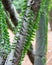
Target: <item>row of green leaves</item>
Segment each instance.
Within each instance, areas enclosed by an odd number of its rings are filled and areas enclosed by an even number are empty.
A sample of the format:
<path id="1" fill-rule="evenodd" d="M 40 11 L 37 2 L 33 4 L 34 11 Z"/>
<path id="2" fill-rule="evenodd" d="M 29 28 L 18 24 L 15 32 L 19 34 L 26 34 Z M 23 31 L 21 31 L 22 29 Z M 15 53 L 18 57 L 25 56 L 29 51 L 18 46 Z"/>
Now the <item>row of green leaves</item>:
<path id="1" fill-rule="evenodd" d="M 34 16 L 37 16 L 35 21 L 34 19 L 33 21 L 34 13 L 30 10 L 28 15 L 27 15 L 29 20 L 28 21 L 27 20 L 28 24 L 27 34 L 24 47 L 22 53 L 21 59 L 20 63 L 22 61 L 25 55 L 28 51 L 28 50 L 30 47 L 35 36 L 36 32 L 37 28 L 38 30 L 38 24 L 39 26 L 40 19 L 42 12 L 44 12 L 49 13 L 43 10 L 45 9 L 43 8 L 47 7 L 48 9 L 48 5 L 49 1 L 48 2 L 46 6 L 46 2 L 47 2 L 46 0 L 42 0 L 40 5 L 40 9 L 38 13 L 39 14 Z M 29 9 L 30 9 L 30 7 L 26 7 Z M 37 11 L 36 10 L 36 12 L 37 12 Z"/>
<path id="2" fill-rule="evenodd" d="M 6 23 L 5 12 L 4 13 L 2 2 L 0 1 L 0 54 L 3 54 L 1 52 L 5 52 L 3 53 L 8 54 L 9 53 L 11 48 L 10 45 L 9 37 L 7 25 Z"/>

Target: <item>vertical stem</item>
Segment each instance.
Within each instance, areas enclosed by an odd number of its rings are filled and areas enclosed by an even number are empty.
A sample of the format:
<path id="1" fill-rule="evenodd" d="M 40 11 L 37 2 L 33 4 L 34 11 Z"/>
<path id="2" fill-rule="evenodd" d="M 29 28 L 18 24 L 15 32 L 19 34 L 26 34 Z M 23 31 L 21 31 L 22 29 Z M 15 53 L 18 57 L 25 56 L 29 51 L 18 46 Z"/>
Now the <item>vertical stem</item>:
<path id="1" fill-rule="evenodd" d="M 47 49 L 47 34 L 48 24 L 45 18 L 46 18 L 45 15 L 42 14 L 41 17 L 38 30 L 37 32 L 37 36 L 36 40 L 37 38 L 36 43 L 36 48 L 35 61 L 35 65 L 44 65 L 45 63 L 46 57 L 45 57 Z"/>
<path id="2" fill-rule="evenodd" d="M 47 39 L 48 27 L 48 19 L 47 15 L 48 11 L 48 3 L 49 2 L 45 1 L 45 5 L 42 11 L 41 12 L 39 22 L 39 27 L 36 34 L 36 40 L 37 38 L 36 43 L 36 47 L 35 56 L 34 65 L 46 65 L 46 58 L 47 46 Z"/>

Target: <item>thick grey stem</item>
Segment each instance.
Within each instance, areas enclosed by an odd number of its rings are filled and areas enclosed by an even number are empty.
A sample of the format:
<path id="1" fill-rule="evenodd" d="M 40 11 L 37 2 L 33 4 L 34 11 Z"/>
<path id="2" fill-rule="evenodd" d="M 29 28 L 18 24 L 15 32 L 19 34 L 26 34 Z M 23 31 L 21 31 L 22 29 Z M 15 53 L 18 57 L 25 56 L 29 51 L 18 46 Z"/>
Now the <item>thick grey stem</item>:
<path id="1" fill-rule="evenodd" d="M 44 16 L 46 15 L 42 13 L 41 16 L 39 26 L 38 30 L 36 34 L 37 35 L 36 38 L 37 36 L 36 40 L 37 38 L 36 43 L 36 47 L 35 56 L 34 65 L 46 65 L 46 59 L 45 55 L 46 57 L 47 45 L 47 34 L 48 24 L 45 22 L 47 22 L 45 18 L 47 18 Z"/>

